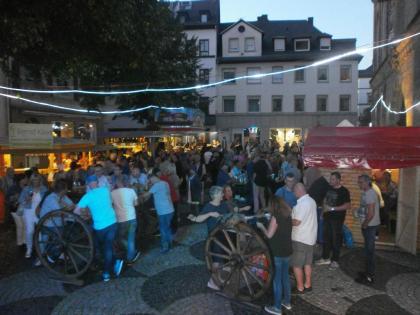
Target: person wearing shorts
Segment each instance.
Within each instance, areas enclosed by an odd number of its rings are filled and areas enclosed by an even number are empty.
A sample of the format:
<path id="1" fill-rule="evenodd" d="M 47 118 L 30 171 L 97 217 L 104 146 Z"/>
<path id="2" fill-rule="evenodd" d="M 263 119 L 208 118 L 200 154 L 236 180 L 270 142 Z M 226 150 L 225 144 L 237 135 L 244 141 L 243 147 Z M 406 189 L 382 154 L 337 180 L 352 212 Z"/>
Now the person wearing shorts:
<path id="1" fill-rule="evenodd" d="M 306 189 L 302 183 L 297 183 L 294 188 L 294 192 L 297 198 L 298 198 L 296 206 L 292 209 L 292 223 L 293 227 L 292 232 L 292 246 L 293 252 L 291 262 L 296 280 L 296 292 L 294 293 L 302 294 L 306 291 L 311 291 L 312 289 L 311 278 L 314 246 L 317 238 L 317 209 L 316 202 L 306 193 Z"/>

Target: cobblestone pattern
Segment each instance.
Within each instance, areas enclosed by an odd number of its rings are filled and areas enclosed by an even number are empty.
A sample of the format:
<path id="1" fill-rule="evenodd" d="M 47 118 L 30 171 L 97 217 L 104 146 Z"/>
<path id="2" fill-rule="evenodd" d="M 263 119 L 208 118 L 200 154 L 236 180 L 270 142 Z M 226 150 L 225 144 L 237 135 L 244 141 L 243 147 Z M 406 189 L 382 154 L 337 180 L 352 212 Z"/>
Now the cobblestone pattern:
<path id="1" fill-rule="evenodd" d="M 202 241 L 196 243 L 191 246 L 190 245 L 189 251 L 192 256 L 201 261 L 205 262 L 205 247 L 206 241 Z"/>
<path id="2" fill-rule="evenodd" d="M 181 244 L 188 246 L 192 245 L 200 241 L 202 241 L 206 239 L 208 234 L 207 227 L 208 226 L 204 223 L 199 224 L 195 223 L 196 224 L 187 225 L 180 228 L 178 230 L 176 234 L 175 241 Z"/>
<path id="3" fill-rule="evenodd" d="M 416 314 L 420 314 L 420 273 L 408 273 L 398 275 L 390 279 L 386 285 L 387 293 L 396 303 L 409 312 Z"/>
<path id="4" fill-rule="evenodd" d="M 99 314 L 103 315 L 126 314 L 135 314 L 139 313 L 154 314 L 159 314 L 144 302 L 141 295 L 142 287 L 145 281 L 145 278 L 122 278 L 120 279 L 112 280 L 106 283 L 102 282 L 90 285 L 79 290 L 70 295 L 58 304 L 52 313 L 53 315 L 68 314 Z"/>
<path id="5" fill-rule="evenodd" d="M 218 296 L 213 293 L 204 293 L 191 296 L 177 301 L 172 304 L 163 311 L 161 315 L 178 315 L 182 314 L 187 315 L 187 314 L 202 315 L 234 315 L 230 305 L 229 301 L 222 297 Z"/>
<path id="6" fill-rule="evenodd" d="M 169 269 L 147 279 L 144 285 L 141 293 L 144 301 L 152 307 L 160 311 L 164 310 L 168 306 L 178 300 L 200 293 L 203 293 L 211 291 L 206 286 L 210 276 L 204 265 L 188 265 Z"/>
<path id="7" fill-rule="evenodd" d="M 190 254 L 188 247 L 184 246 L 175 246 L 170 252 L 166 254 L 161 254 L 158 247 L 150 251 L 143 256 L 133 265 L 133 269 L 138 272 L 147 276 L 152 276 L 158 274 L 158 273 L 168 269 L 180 266 L 202 264 L 203 262 L 198 260 L 192 256 Z"/>
<path id="8" fill-rule="evenodd" d="M 312 275 L 313 291 L 305 294 L 300 297 L 305 300 L 305 301 L 319 308 L 334 314 L 345 314 L 347 310 L 351 305 L 364 298 L 383 293 L 370 287 L 356 283 L 353 278 L 349 277 L 339 269 L 334 270 L 330 270 L 328 266 L 314 266 Z"/>
<path id="9" fill-rule="evenodd" d="M 381 295 L 376 295 L 363 299 L 356 303 L 351 306 L 346 313 L 346 315 L 398 315 L 408 315 L 411 313 L 408 313 L 394 302 L 389 296 L 383 294 Z"/>
<path id="10" fill-rule="evenodd" d="M 54 308 L 64 297 L 58 296 L 50 296 L 48 297 L 42 297 L 26 299 L 21 300 L 8 304 L 0 306 L 0 314 L 5 315 L 14 315 L 33 314 L 37 314 L 41 315 L 50 314 Z"/>
<path id="11" fill-rule="evenodd" d="M 375 252 L 376 255 L 393 263 L 414 269 L 420 271 L 420 256 L 416 256 L 408 253 L 402 252 L 392 251 L 380 250 Z"/>
<path id="12" fill-rule="evenodd" d="M 50 279 L 47 270 L 43 268 L 38 268 L 23 272 L 1 279 L 0 284 L 0 305 L 3 305 L 25 299 L 40 297 L 55 296 L 64 296 L 66 293 L 61 283 Z"/>

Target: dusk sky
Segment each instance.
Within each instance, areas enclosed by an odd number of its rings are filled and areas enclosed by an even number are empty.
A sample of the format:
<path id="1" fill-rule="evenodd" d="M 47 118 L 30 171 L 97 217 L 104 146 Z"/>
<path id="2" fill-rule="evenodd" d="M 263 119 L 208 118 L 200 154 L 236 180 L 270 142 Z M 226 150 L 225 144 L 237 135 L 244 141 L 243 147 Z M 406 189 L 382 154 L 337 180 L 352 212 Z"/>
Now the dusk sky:
<path id="1" fill-rule="evenodd" d="M 257 17 L 263 14 L 267 14 L 270 20 L 287 20 L 306 19 L 309 17 L 314 17 L 314 25 L 322 31 L 333 35 L 333 38 L 357 38 L 356 46 L 359 47 L 365 45 L 372 44 L 373 40 L 373 3 L 369 0 L 266 0 L 220 0 L 221 4 L 221 18 L 222 22 L 233 22 L 242 19 L 250 21 L 255 21 Z M 364 57 L 359 65 L 359 69 L 367 68 L 372 62 L 372 53 L 363 56 Z"/>

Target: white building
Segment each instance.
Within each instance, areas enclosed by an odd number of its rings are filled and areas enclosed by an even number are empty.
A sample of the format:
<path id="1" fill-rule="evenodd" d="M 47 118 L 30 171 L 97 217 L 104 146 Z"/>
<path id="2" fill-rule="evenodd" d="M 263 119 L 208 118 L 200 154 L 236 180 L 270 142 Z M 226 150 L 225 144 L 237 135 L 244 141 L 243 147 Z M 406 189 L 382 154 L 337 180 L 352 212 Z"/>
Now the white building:
<path id="1" fill-rule="evenodd" d="M 373 65 L 363 70 L 359 70 L 358 89 L 358 111 L 359 121 L 361 125 L 366 125 L 367 121 L 365 120 L 367 119 L 366 114 L 371 115 L 367 112 L 372 104 L 372 89 L 370 83 L 371 78 L 372 80 L 373 69 Z"/>
<path id="2" fill-rule="evenodd" d="M 336 125 L 345 118 L 356 124 L 358 97 L 357 93 L 358 75 L 358 63 L 362 57 L 358 55 L 341 59 L 323 66 L 309 68 L 293 72 L 259 78 L 248 78 L 217 86 L 216 125 L 221 136 L 226 136 L 229 142 L 238 137 L 245 143 L 248 137 L 260 137 L 261 141 L 272 138 L 282 143 L 297 140 L 310 128 L 319 125 Z M 220 25 L 218 63 L 217 70 L 224 79 L 249 75 L 287 70 L 309 65 L 315 61 L 321 60 L 355 48 L 355 39 L 332 39 L 331 35 L 319 31 L 313 24 L 313 19 L 289 21 L 269 21 L 267 15 L 263 15 L 255 22 L 248 22 L 241 20 L 235 23 L 224 23 Z"/>

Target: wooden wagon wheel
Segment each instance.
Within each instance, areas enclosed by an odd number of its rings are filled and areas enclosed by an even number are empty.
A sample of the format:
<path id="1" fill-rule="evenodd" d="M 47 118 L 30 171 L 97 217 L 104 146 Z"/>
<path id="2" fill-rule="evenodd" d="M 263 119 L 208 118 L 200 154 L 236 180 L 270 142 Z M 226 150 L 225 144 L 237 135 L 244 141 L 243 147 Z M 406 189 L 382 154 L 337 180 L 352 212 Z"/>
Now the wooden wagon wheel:
<path id="1" fill-rule="evenodd" d="M 36 227 L 34 238 L 35 248 L 42 265 L 46 267 L 49 271 L 58 276 L 76 278 L 85 273 L 92 263 L 94 256 L 94 246 L 92 232 L 90 228 L 81 217 L 71 212 L 60 210 L 55 210 L 42 217 Z"/>
<path id="2" fill-rule="evenodd" d="M 232 226 L 226 225 L 220 225 L 211 232 L 206 242 L 205 250 L 207 267 L 210 272 L 215 283 L 222 289 L 224 293 L 232 297 L 245 301 L 250 301 L 261 297 L 270 287 L 274 271 L 270 252 L 266 241 L 250 226 L 245 223 L 241 222 Z"/>

